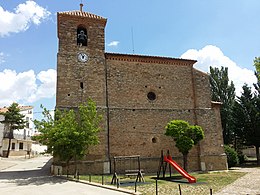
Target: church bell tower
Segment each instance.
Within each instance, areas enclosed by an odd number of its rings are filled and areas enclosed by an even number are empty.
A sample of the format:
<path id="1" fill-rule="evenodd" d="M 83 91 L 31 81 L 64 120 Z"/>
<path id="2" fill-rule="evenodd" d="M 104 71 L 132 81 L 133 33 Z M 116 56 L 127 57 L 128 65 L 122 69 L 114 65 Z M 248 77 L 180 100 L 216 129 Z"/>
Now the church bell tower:
<path id="1" fill-rule="evenodd" d="M 109 172 L 109 159 L 107 131 L 107 113 L 106 74 L 105 45 L 104 31 L 107 20 L 105 18 L 83 11 L 83 4 L 80 5 L 80 10 L 75 11 L 57 12 L 58 42 L 57 67 L 56 108 L 59 109 L 76 109 L 81 104 L 85 102 L 90 98 L 95 102 L 99 113 L 103 115 L 103 123 L 101 125 L 104 130 L 99 135 L 100 144 L 89 150 L 86 160 L 98 160 L 105 162 L 99 168 L 94 168 L 103 172 Z"/>
<path id="2" fill-rule="evenodd" d="M 105 46 L 104 31 L 107 20 L 105 18 L 83 11 L 83 4 L 80 4 L 80 10 L 74 11 L 58 12 L 57 16 L 58 34 L 57 79 L 56 108 L 60 109 L 77 107 L 80 103 L 85 102 L 88 98 L 92 98 L 96 102 L 98 107 L 106 107 L 106 90 L 105 79 L 106 75 L 105 68 Z"/>

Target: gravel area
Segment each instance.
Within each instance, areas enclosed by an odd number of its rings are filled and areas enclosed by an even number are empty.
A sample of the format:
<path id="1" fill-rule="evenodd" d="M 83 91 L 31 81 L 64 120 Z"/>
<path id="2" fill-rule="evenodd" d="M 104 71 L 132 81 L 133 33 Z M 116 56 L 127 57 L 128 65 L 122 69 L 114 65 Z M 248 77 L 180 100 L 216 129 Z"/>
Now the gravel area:
<path id="1" fill-rule="evenodd" d="M 248 173 L 244 176 L 240 178 L 220 191 L 216 193 L 213 194 L 216 195 L 260 195 L 260 168 L 235 168 L 235 170 L 233 171 L 246 172 Z"/>

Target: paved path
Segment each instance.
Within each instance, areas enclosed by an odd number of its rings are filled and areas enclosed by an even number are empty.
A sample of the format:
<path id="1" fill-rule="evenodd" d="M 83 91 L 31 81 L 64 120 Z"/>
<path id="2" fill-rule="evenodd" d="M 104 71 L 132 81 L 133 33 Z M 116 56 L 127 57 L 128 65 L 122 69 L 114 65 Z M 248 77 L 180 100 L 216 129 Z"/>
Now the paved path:
<path id="1" fill-rule="evenodd" d="M 248 173 L 244 176 L 240 178 L 233 183 L 227 186 L 223 189 L 217 193 L 214 193 L 214 195 L 260 195 L 260 168 L 239 168 L 234 171 L 246 172 Z"/>
<path id="2" fill-rule="evenodd" d="M 49 157 L 43 156 L 39 157 L 30 159 L 19 158 L 21 159 L 0 159 L 0 194 L 9 195 L 29 195 L 33 194 L 42 195 L 69 195 L 73 194 L 82 195 L 80 194 L 89 195 L 125 195 L 126 193 L 119 192 L 102 188 L 89 185 L 66 180 L 58 177 L 53 177 L 49 175 L 50 170 L 51 158 Z"/>

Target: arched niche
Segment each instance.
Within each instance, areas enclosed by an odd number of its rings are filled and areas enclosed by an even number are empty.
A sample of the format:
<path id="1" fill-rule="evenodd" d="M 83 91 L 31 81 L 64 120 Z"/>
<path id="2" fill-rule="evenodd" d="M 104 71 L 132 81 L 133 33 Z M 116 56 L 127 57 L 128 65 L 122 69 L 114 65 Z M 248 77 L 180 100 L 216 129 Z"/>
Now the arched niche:
<path id="1" fill-rule="evenodd" d="M 88 37 L 86 28 L 84 26 L 80 25 L 79 25 L 77 29 L 77 45 L 82 46 L 87 46 Z"/>

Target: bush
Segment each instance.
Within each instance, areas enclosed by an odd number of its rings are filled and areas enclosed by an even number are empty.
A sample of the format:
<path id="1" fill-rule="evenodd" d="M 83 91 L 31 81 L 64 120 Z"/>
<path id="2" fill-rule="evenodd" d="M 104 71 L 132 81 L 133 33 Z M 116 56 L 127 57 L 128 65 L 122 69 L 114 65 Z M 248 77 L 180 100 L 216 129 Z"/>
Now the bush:
<path id="1" fill-rule="evenodd" d="M 238 152 L 239 163 L 241 164 L 245 163 L 248 159 L 248 157 L 241 152 Z"/>
<path id="2" fill-rule="evenodd" d="M 227 156 L 228 166 L 229 168 L 235 166 L 239 164 L 239 160 L 237 152 L 232 148 L 230 146 L 226 145 L 224 147 L 225 152 Z"/>

